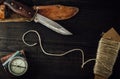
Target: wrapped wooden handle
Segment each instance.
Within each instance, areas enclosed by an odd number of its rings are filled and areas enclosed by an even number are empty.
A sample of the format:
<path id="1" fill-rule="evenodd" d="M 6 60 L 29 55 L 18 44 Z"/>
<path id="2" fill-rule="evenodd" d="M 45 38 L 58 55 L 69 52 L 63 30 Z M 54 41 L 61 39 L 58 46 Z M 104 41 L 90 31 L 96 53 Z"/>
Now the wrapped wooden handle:
<path id="1" fill-rule="evenodd" d="M 93 79 L 108 79 L 104 77 L 99 75 L 95 74 L 95 78 Z"/>
<path id="2" fill-rule="evenodd" d="M 45 6 L 36 6 L 32 7 L 35 9 L 33 10 L 38 10 L 38 14 L 39 13 L 44 16 L 50 19 L 55 20 L 63 20 L 68 19 L 72 17 L 78 13 L 79 9 L 80 8 L 70 6 L 58 5 L 47 5 Z"/>
<path id="3" fill-rule="evenodd" d="M 102 37 L 100 41 L 98 46 L 96 58 L 96 62 L 94 67 L 94 71 L 95 77 L 94 79 L 108 79 L 112 73 L 113 72 L 113 68 L 116 61 L 116 59 L 118 55 L 120 47 L 120 37 L 119 35 L 114 28 L 112 28 L 106 32 Z"/>
<path id="4" fill-rule="evenodd" d="M 31 18 L 34 16 L 34 10 L 32 8 L 25 5 L 21 3 L 14 0 L 7 0 L 4 2 L 4 6 L 5 5 L 11 9 L 11 10 L 17 14 L 18 14 L 24 17 Z"/>

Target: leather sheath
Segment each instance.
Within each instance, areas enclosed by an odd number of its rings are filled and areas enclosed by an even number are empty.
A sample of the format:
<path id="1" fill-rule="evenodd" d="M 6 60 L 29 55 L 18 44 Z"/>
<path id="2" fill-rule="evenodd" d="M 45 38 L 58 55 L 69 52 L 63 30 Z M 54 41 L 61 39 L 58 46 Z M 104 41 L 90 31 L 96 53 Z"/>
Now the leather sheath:
<path id="1" fill-rule="evenodd" d="M 65 20 L 70 18 L 74 16 L 78 13 L 79 9 L 76 7 L 69 6 L 59 5 L 47 5 L 45 6 L 33 6 L 33 8 L 35 11 L 38 10 L 38 13 L 52 20 Z M 8 17 L 5 16 L 6 6 L 4 5 L 0 5 L 0 22 L 23 22 L 31 20 L 31 18 L 26 18 L 17 14 L 18 13 L 14 13 L 13 11 L 8 12 L 10 13 L 10 16 Z"/>
<path id="2" fill-rule="evenodd" d="M 53 20 L 63 20 L 68 19 L 72 17 L 77 14 L 77 12 L 80 10 L 76 7 L 67 6 L 61 5 L 49 5 L 45 6 L 34 6 L 34 9 L 37 10 L 38 8 L 38 13 L 42 14 L 40 15 L 44 15 L 44 16 Z"/>
<path id="3" fill-rule="evenodd" d="M 4 19 L 5 17 L 5 5 L 0 5 L 0 19 Z"/>

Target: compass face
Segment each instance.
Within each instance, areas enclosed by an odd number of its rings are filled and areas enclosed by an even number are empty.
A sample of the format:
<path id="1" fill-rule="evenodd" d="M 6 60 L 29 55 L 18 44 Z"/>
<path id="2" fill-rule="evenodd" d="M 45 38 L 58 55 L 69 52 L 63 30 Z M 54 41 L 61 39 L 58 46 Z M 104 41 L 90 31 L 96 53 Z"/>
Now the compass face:
<path id="1" fill-rule="evenodd" d="M 20 76 L 24 74 L 26 73 L 24 72 L 26 72 L 28 68 L 28 64 L 26 60 L 24 58 L 20 57 L 15 57 L 9 62 L 8 67 L 8 69 L 11 74 L 16 76 Z"/>

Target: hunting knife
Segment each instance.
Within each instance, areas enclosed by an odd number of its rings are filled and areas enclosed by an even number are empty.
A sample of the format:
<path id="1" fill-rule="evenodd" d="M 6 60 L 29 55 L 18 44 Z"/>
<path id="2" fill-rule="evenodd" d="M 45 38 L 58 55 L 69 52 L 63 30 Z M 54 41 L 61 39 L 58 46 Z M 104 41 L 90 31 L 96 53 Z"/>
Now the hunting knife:
<path id="1" fill-rule="evenodd" d="M 5 0 L 4 3 L 7 7 L 8 6 L 11 10 L 20 15 L 27 18 L 33 18 L 33 19 L 37 24 L 37 22 L 42 24 L 52 30 L 63 35 L 71 35 L 73 34 L 59 24 L 52 20 L 47 18 L 47 17 L 44 16 L 39 14 L 40 13 L 36 13 L 33 9 L 34 8 L 31 8 L 19 2 L 12 0 Z"/>

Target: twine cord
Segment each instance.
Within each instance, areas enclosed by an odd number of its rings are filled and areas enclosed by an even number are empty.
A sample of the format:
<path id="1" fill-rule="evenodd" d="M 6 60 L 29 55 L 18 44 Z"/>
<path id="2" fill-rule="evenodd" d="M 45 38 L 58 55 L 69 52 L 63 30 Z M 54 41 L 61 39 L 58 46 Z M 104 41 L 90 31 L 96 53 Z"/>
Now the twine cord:
<path id="1" fill-rule="evenodd" d="M 28 30 L 30 31 L 25 32 L 22 37 L 22 40 L 24 44 L 31 47 L 37 45 L 39 43 L 28 44 L 25 40 L 25 36 L 29 33 L 33 33 L 37 34 L 39 42 L 40 49 L 41 49 L 44 54 L 51 56 L 59 56 L 57 57 L 63 56 L 70 53 L 74 51 L 80 51 L 80 52 L 82 56 L 82 63 L 81 68 L 83 68 L 85 64 L 86 64 L 91 61 L 95 60 L 95 58 L 91 59 L 87 59 L 89 60 L 85 61 L 84 53 L 82 49 L 77 48 L 69 50 L 63 53 L 58 54 L 46 52 L 43 47 L 42 42 L 40 35 L 37 31 L 33 30 Z"/>

